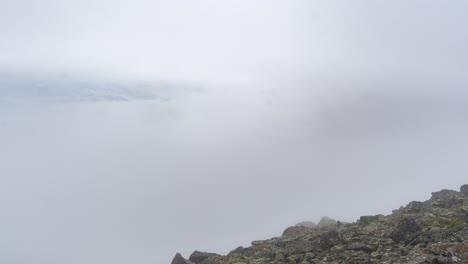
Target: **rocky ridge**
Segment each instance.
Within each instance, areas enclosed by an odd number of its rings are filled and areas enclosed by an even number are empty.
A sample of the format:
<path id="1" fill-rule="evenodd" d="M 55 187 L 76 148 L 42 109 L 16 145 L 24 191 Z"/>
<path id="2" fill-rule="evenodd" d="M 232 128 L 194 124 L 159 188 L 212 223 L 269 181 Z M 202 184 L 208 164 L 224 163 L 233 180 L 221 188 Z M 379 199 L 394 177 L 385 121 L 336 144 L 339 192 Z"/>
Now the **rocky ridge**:
<path id="1" fill-rule="evenodd" d="M 404 263 L 411 264 L 428 263 L 435 264 L 468 263 L 468 185 L 463 185 L 459 191 L 447 190 L 432 193 L 431 198 L 424 202 L 414 201 L 405 206 L 393 211 L 390 215 L 361 216 L 355 223 L 341 223 L 325 217 L 316 225 L 310 222 L 300 223 L 285 230 L 282 236 L 266 240 L 252 242 L 252 246 L 246 248 L 240 247 L 232 251 L 226 256 L 195 251 L 188 260 L 177 254 L 171 264 L 294 264 L 339 263 L 361 264 L 370 263 Z"/>

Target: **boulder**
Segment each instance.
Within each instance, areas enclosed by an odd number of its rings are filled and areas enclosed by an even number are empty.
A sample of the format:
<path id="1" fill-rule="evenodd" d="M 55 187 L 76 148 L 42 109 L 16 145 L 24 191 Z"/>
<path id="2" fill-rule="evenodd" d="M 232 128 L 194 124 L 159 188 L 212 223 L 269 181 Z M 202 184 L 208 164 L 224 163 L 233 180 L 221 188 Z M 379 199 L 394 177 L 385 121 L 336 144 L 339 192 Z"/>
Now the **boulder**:
<path id="1" fill-rule="evenodd" d="M 341 237 L 340 233 L 335 230 L 332 230 L 321 234 L 320 237 L 320 245 L 323 250 L 327 250 L 338 244 L 342 241 L 342 237 Z"/>
<path id="2" fill-rule="evenodd" d="M 398 243 L 403 242 L 413 235 L 421 231 L 422 231 L 422 226 L 418 223 L 417 223 L 415 219 L 411 217 L 406 217 L 399 221 L 395 229 L 391 232 L 390 237 L 393 240 Z"/>
<path id="3" fill-rule="evenodd" d="M 195 251 L 190 255 L 189 260 L 196 264 L 200 263 L 208 259 L 209 258 L 219 257 L 220 255 L 212 253 L 203 252 L 197 251 Z"/>
<path id="4" fill-rule="evenodd" d="M 329 227 L 329 226 L 333 226 L 337 224 L 337 221 L 329 217 L 326 216 L 322 217 L 322 218 L 317 225 L 318 228 Z"/>
<path id="5" fill-rule="evenodd" d="M 370 253 L 374 252 L 377 248 L 377 246 L 373 245 L 369 245 L 362 242 L 354 242 L 346 246 L 348 250 L 357 251 L 362 251 L 366 253 Z"/>
<path id="6" fill-rule="evenodd" d="M 361 216 L 359 220 L 359 225 L 364 226 L 365 226 L 371 223 L 372 222 L 380 220 L 378 216 Z"/>
<path id="7" fill-rule="evenodd" d="M 458 194 L 458 192 L 453 190 L 443 189 L 445 190 L 443 190 L 436 192 L 432 192 L 431 195 L 432 193 L 431 199 L 442 199 Z"/>
<path id="8" fill-rule="evenodd" d="M 468 184 L 466 184 L 460 187 L 460 192 L 465 195 L 468 195 Z"/>
<path id="9" fill-rule="evenodd" d="M 282 234 L 282 237 L 292 237 L 299 236 L 306 233 L 312 229 L 307 227 L 301 226 L 292 226 L 285 229 Z"/>
<path id="10" fill-rule="evenodd" d="M 184 259 L 180 253 L 177 253 L 173 259 L 171 263 L 172 264 L 194 264 L 194 263 L 188 260 Z"/>
<path id="11" fill-rule="evenodd" d="M 404 208 L 404 212 L 409 213 L 418 213 L 424 210 L 424 203 L 422 202 L 416 201 L 412 201 Z"/>

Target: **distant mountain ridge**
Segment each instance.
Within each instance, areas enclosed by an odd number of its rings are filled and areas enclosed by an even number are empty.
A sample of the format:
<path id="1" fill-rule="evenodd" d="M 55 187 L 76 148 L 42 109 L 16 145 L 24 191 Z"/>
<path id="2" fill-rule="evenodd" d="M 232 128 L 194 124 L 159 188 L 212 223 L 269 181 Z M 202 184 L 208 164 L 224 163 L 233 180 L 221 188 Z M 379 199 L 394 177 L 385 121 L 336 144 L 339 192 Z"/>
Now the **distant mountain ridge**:
<path id="1" fill-rule="evenodd" d="M 468 184 L 461 186 L 460 191 L 444 190 L 433 192 L 431 198 L 424 202 L 414 201 L 388 215 L 361 216 L 355 223 L 343 223 L 324 217 L 318 226 L 310 222 L 300 223 L 285 230 L 282 236 L 266 240 L 252 242 L 252 247 L 240 247 L 232 251 L 226 256 L 196 251 L 187 259 L 183 258 L 181 254 L 177 253 L 171 264 L 311 264 L 340 263 L 359 264 L 376 263 L 437 264 L 468 263 Z"/>
<path id="2" fill-rule="evenodd" d="M 181 87 L 173 84 L 165 83 L 155 83 L 139 81 L 124 81 L 79 77 L 74 77 L 67 74 L 43 76 L 36 76 L 0 73 L 0 99 L 56 100 L 61 101 L 123 101 L 146 100 L 167 100 L 171 99 L 172 93 Z"/>

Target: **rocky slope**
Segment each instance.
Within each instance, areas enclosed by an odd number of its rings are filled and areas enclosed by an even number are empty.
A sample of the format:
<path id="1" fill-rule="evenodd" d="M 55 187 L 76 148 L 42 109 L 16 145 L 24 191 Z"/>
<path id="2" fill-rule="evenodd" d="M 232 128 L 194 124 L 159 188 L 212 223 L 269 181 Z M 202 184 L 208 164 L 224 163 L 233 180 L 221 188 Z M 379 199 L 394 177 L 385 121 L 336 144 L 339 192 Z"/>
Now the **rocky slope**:
<path id="1" fill-rule="evenodd" d="M 246 248 L 240 247 L 232 251 L 226 256 L 195 251 L 187 260 L 177 253 L 171 264 L 262 264 L 266 263 L 291 264 L 334 263 L 406 263 L 410 264 L 425 263 L 468 263 L 468 184 L 460 187 L 460 192 L 451 190 L 444 190 L 432 193 L 432 197 L 428 201 L 422 202 L 414 201 L 388 215 L 363 216 L 354 223 L 346 223 L 336 222 L 326 217 L 316 226 L 311 223 L 306 224 L 302 223 L 286 229 L 281 237 L 252 242 L 252 246 Z"/>

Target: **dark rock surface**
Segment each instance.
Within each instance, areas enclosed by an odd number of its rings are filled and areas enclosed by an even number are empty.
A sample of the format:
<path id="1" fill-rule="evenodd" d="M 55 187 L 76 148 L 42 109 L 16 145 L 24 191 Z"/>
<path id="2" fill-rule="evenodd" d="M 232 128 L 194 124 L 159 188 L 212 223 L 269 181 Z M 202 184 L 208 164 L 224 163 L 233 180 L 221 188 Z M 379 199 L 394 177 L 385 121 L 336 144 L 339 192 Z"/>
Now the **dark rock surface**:
<path id="1" fill-rule="evenodd" d="M 172 264 L 192 264 L 194 263 L 188 260 L 184 259 L 180 253 L 177 253 L 173 259 L 171 263 Z"/>
<path id="2" fill-rule="evenodd" d="M 452 195 L 457 193 L 456 191 L 452 190 L 445 189 L 437 192 L 432 192 L 432 196 L 431 199 L 438 199 L 451 196 Z"/>
<path id="3" fill-rule="evenodd" d="M 189 260 L 196 264 L 201 263 L 206 260 L 210 258 L 220 257 L 220 255 L 212 253 L 202 252 L 198 251 L 194 251 L 189 258 Z"/>
<path id="4" fill-rule="evenodd" d="M 411 236 L 417 233 L 422 231 L 422 227 L 414 218 L 410 217 L 406 217 L 402 219 L 398 222 L 398 223 L 394 229 L 390 234 L 390 238 L 394 240 L 396 242 L 403 242 L 410 238 L 411 238 Z"/>
<path id="5" fill-rule="evenodd" d="M 362 216 L 356 223 L 344 224 L 325 217 L 316 227 L 309 227 L 298 225 L 286 229 L 281 237 L 252 242 L 252 246 L 246 248 L 240 247 L 223 256 L 207 253 L 195 252 L 188 262 L 179 255 L 177 262 L 171 264 L 184 264 L 196 262 L 196 264 L 302 264 L 347 263 L 354 264 L 377 263 L 401 263 L 412 264 L 435 263 L 463 263 L 468 264 L 468 184 L 460 187 L 460 192 L 449 190 L 444 190 L 432 193 L 432 197 L 428 201 L 420 202 L 411 202 L 406 206 L 393 211 L 391 215 Z"/>
<path id="6" fill-rule="evenodd" d="M 306 227 L 302 226 L 293 226 L 286 228 L 283 232 L 282 237 L 292 237 L 309 232 L 313 230 L 313 228 Z"/>
<path id="7" fill-rule="evenodd" d="M 222 261 L 224 261 L 222 256 L 217 254 L 204 252 L 196 251 L 194 251 L 189 258 L 189 262 L 190 261 L 196 264 L 220 264 L 225 263 Z"/>
<path id="8" fill-rule="evenodd" d="M 359 224 L 363 226 L 365 226 L 371 224 L 373 222 L 378 221 L 379 217 L 377 216 L 361 216 L 359 220 Z"/>
<path id="9" fill-rule="evenodd" d="M 461 186 L 460 191 L 462 194 L 467 195 L 468 195 L 468 184 L 464 184 L 466 185 Z"/>

